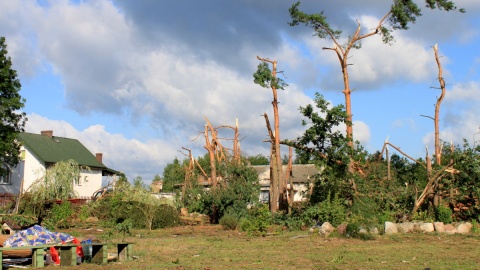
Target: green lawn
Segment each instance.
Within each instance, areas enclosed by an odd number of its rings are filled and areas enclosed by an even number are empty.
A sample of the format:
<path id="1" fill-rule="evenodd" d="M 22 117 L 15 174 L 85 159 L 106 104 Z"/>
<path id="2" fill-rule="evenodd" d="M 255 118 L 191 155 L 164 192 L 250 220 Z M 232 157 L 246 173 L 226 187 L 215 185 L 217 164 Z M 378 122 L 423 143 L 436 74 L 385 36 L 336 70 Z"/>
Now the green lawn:
<path id="1" fill-rule="evenodd" d="M 336 237 L 323 238 L 317 235 L 311 235 L 307 232 L 286 232 L 264 237 L 249 237 L 244 233 L 236 231 L 225 231 L 219 226 L 186 226 L 153 231 L 135 231 L 133 236 L 126 239 L 135 242 L 134 255 L 139 257 L 132 262 L 117 263 L 113 262 L 105 266 L 87 264 L 64 269 L 427 269 L 480 269 L 480 234 L 465 235 L 423 234 L 419 233 L 379 236 L 374 240 L 366 241 Z M 79 230 L 75 233 L 80 236 L 83 231 Z"/>

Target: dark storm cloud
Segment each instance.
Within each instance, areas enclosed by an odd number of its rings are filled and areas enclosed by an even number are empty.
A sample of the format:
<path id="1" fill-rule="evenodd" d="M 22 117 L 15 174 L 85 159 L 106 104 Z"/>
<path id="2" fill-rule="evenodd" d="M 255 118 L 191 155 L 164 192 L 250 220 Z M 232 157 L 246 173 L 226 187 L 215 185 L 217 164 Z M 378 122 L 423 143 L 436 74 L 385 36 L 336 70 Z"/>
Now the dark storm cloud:
<path id="1" fill-rule="evenodd" d="M 117 0 L 116 2 L 126 17 L 141 33 L 141 39 L 145 39 L 151 46 L 160 46 L 171 41 L 179 43 L 181 47 L 186 48 L 194 53 L 203 60 L 213 60 L 232 69 L 243 71 L 251 75 L 251 65 L 247 64 L 255 60 L 252 56 L 258 53 L 266 54 L 275 52 L 282 44 L 282 34 L 286 33 L 293 37 L 312 33 L 309 29 L 303 26 L 289 27 L 290 18 L 288 10 L 295 1 L 252 1 L 248 0 L 234 1 L 220 1 L 216 0 L 202 1 L 127 1 Z M 356 25 L 348 17 L 351 10 L 365 10 L 367 6 L 369 11 L 381 15 L 382 9 L 388 8 L 388 5 L 368 5 L 379 1 L 350 1 L 345 0 L 341 1 L 302 1 L 301 9 L 309 13 L 325 11 L 333 25 L 337 25 L 342 28 L 352 28 Z"/>

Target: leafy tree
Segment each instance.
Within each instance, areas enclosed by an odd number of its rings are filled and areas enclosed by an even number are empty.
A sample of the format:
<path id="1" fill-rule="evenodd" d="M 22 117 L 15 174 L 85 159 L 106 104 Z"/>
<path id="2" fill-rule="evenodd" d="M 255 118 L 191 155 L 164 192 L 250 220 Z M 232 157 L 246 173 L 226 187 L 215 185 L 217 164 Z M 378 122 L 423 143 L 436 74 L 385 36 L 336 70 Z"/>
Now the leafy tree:
<path id="1" fill-rule="evenodd" d="M 131 184 L 128 182 L 128 179 L 124 173 L 121 173 L 118 177 L 118 178 L 115 183 L 117 187 L 124 186 L 126 185 L 127 186 Z"/>
<path id="2" fill-rule="evenodd" d="M 316 109 L 310 104 L 305 107 L 300 107 L 300 112 L 305 118 L 302 122 L 303 126 L 308 126 L 303 135 L 293 140 L 285 140 L 281 143 L 294 147 L 296 150 L 298 162 L 303 164 L 312 163 L 316 164 L 319 168 L 323 168 L 322 177 L 316 181 L 311 199 L 313 204 L 325 200 L 327 195 L 338 196 L 342 198 L 351 197 L 351 192 L 352 186 L 348 179 L 350 175 L 348 170 L 350 149 L 348 145 L 349 140 L 338 130 L 338 126 L 346 121 L 347 117 L 343 104 L 331 107 L 329 102 L 324 99 L 322 95 L 316 92 L 315 99 Z"/>
<path id="3" fill-rule="evenodd" d="M 250 156 L 246 158 L 247 162 L 251 164 L 249 165 L 269 165 L 270 163 L 270 162 L 269 158 L 261 154 L 259 154 L 255 156 Z"/>
<path id="4" fill-rule="evenodd" d="M 480 195 L 480 146 L 471 147 L 465 138 L 463 145 L 453 147 L 443 142 L 443 147 L 442 158 L 445 163 L 451 160 L 455 161 L 455 170 L 448 174 L 444 177 L 441 186 L 440 193 L 442 197 L 452 208 L 457 207 L 457 205 L 463 205 L 456 214 L 459 219 L 463 220 L 478 219 L 478 215 L 480 214 L 480 205 L 479 201 Z"/>
<path id="5" fill-rule="evenodd" d="M 195 186 L 187 192 L 184 198 L 185 205 L 191 211 L 206 214 L 211 217 L 212 222 L 217 223 L 226 212 L 239 218 L 245 215 L 247 210 L 247 206 L 258 203 L 259 195 L 259 186 L 257 173 L 250 167 L 243 163 L 239 164 L 233 160 L 229 160 L 218 167 L 219 176 L 224 180 L 214 188 L 213 187 L 208 190 Z"/>
<path id="6" fill-rule="evenodd" d="M 177 184 L 181 184 L 184 182 L 185 178 L 185 169 L 184 167 L 177 158 L 175 158 L 172 163 L 168 163 L 164 169 L 163 174 L 163 190 L 167 192 L 171 192 L 175 190 L 175 185 Z"/>
<path id="7" fill-rule="evenodd" d="M 258 61 L 259 60 L 263 62 L 257 66 L 257 70 L 253 75 L 255 83 L 265 88 L 272 88 L 273 100 L 272 102 L 274 114 L 274 130 L 272 131 L 271 126 L 266 113 L 264 115 L 271 142 L 271 163 L 270 192 L 270 209 L 272 213 L 275 213 L 278 209 L 283 210 L 287 207 L 286 188 L 286 184 L 282 169 L 282 164 L 280 148 L 280 140 L 279 115 L 278 106 L 277 89 L 284 89 L 284 87 L 288 86 L 284 81 L 276 76 L 277 70 L 276 72 L 277 61 L 259 57 L 257 56 Z M 272 70 L 269 69 L 268 63 L 272 64 Z"/>
<path id="8" fill-rule="evenodd" d="M 156 174 L 153 179 L 152 182 L 153 183 L 158 182 L 162 180 L 159 174 Z"/>
<path id="9" fill-rule="evenodd" d="M 139 189 L 143 188 L 144 190 L 145 188 L 145 184 L 144 186 L 143 178 L 141 176 L 137 176 L 134 180 L 133 184 L 134 188 Z"/>
<path id="10" fill-rule="evenodd" d="M 19 92 L 21 88 L 20 82 L 17 78 L 17 73 L 12 67 L 12 63 L 11 58 L 7 56 L 7 47 L 4 37 L 0 37 L 0 165 L 0 175 L 8 174 L 10 169 L 16 166 L 19 162 L 19 157 L 20 143 L 16 140 L 20 132 L 23 132 L 26 120 L 26 114 L 18 111 L 23 108 L 26 100 L 20 96 Z"/>
<path id="11" fill-rule="evenodd" d="M 47 169 L 43 177 L 39 179 L 32 185 L 31 192 L 32 193 L 36 194 L 36 198 L 40 201 L 57 200 L 62 200 L 77 196 L 74 188 L 74 183 L 80 178 L 81 168 L 76 161 L 72 160 L 62 161 L 56 163 L 51 167 Z M 89 170 L 88 166 L 86 169 Z"/>
<path id="12" fill-rule="evenodd" d="M 82 169 L 75 160 L 69 160 L 67 161 L 61 161 L 48 168 L 42 177 L 34 182 L 26 194 L 24 209 L 23 212 L 29 212 L 39 217 L 44 216 L 49 205 L 52 201 L 59 200 L 63 200 L 77 196 L 77 195 L 74 189 L 74 183 L 80 179 L 80 174 Z M 84 169 L 89 170 L 86 166 Z"/>

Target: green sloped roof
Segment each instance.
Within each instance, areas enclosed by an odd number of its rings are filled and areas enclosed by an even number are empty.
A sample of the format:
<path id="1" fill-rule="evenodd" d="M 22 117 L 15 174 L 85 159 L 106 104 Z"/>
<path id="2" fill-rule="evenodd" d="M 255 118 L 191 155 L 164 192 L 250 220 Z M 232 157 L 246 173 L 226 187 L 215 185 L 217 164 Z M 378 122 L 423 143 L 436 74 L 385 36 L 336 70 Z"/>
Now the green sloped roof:
<path id="1" fill-rule="evenodd" d="M 49 136 L 29 133 L 19 133 L 19 139 L 25 147 L 35 154 L 39 159 L 47 163 L 54 163 L 71 159 L 76 161 L 80 166 L 88 166 L 92 168 L 96 168 L 107 169 L 107 167 L 98 161 L 94 155 L 82 144 L 78 140 L 74 139 L 53 136 L 51 139 Z"/>

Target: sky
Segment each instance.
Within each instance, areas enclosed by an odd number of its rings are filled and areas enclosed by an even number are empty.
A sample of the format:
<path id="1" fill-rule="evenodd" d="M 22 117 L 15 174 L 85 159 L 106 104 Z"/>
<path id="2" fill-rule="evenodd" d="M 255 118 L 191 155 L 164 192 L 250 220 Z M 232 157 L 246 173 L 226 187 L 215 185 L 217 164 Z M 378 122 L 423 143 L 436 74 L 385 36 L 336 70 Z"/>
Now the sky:
<path id="1" fill-rule="evenodd" d="M 281 139 L 294 139 L 304 132 L 298 107 L 313 103 L 315 92 L 322 94 L 333 105 L 344 104 L 343 86 L 340 66 L 335 54 L 321 47 L 332 47 L 332 41 L 314 36 L 312 30 L 304 25 L 290 26 L 289 7 L 297 1 L 240 0 L 234 1 L 208 0 L 201 1 L 55 0 L 0 0 L 0 36 L 6 37 L 8 51 L 22 86 L 20 93 L 26 100 L 24 111 L 27 115 L 26 132 L 38 133 L 43 130 L 53 130 L 54 135 L 78 139 L 93 153 L 103 153 L 103 163 L 110 168 L 124 172 L 130 180 L 140 175 L 147 183 L 176 157 L 183 160 L 187 153 L 181 147 L 190 148 L 195 158 L 205 154 L 203 132 L 206 118 L 215 126 L 234 126 L 238 118 L 242 152 L 246 155 L 269 154 L 269 143 L 262 142 L 268 138 L 263 112 L 273 120 L 272 91 L 254 84 L 252 75 L 259 63 L 257 56 L 277 61 L 278 74 L 289 86 L 278 92 Z M 362 49 L 351 51 L 349 62 L 354 136 L 371 153 L 381 149 L 386 139 L 414 158 L 425 157 L 426 146 L 433 154 L 434 122 L 428 116 L 433 117 L 436 100 L 439 95 L 438 71 L 432 46 L 438 44 L 447 90 L 440 112 L 440 138 L 460 146 L 466 138 L 471 145 L 480 141 L 480 49 L 480 0 L 456 0 L 457 7 L 466 9 L 466 13 L 429 10 L 418 0 L 423 14 L 407 31 L 393 32 L 396 41 L 391 45 L 383 44 L 379 35 L 362 40 Z M 332 28 L 343 30 L 342 43 L 356 30 L 358 20 L 362 34 L 372 30 L 388 11 L 392 1 L 378 0 L 351 0 L 321 1 L 305 0 L 298 8 L 307 13 L 323 12 Z M 228 128 L 220 134 L 225 138 L 233 138 L 233 133 Z M 231 141 L 223 141 L 227 148 Z M 289 151 L 282 147 L 282 155 Z"/>

